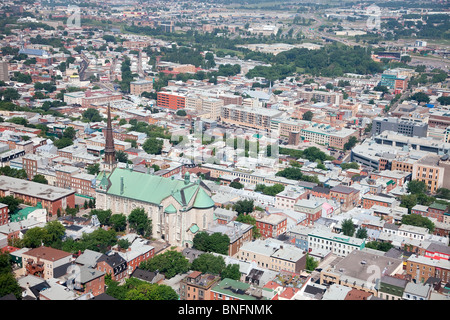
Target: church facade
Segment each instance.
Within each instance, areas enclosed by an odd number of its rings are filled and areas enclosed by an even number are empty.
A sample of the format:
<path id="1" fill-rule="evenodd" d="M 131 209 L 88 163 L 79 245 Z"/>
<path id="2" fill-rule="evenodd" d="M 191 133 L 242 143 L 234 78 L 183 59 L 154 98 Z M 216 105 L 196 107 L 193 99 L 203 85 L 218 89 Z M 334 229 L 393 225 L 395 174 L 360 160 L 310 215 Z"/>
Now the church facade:
<path id="1" fill-rule="evenodd" d="M 97 176 L 96 203 L 96 208 L 106 210 L 110 209 L 113 214 L 122 213 L 128 216 L 136 208 L 143 208 L 152 222 L 152 236 L 157 239 L 162 239 L 173 245 L 184 247 L 191 247 L 193 238 L 197 232 L 206 231 L 208 226 L 214 219 L 214 203 L 211 197 L 211 192 L 200 179 L 195 182 L 191 182 L 188 172 L 185 176 L 184 180 L 160 177 L 149 173 L 136 172 L 129 169 L 123 169 L 115 167 L 111 172 L 102 172 Z"/>

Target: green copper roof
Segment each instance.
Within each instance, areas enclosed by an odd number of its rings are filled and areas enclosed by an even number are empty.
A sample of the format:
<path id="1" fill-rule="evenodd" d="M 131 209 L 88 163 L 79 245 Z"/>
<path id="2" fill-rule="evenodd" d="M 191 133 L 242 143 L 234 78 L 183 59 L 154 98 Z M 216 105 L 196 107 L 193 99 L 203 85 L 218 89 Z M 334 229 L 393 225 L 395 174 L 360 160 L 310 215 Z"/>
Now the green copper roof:
<path id="1" fill-rule="evenodd" d="M 215 203 L 214 202 L 208 194 L 201 188 L 199 188 L 195 201 L 193 205 L 194 208 L 204 209 L 213 207 Z"/>
<path id="2" fill-rule="evenodd" d="M 29 214 L 30 214 L 36 210 L 38 209 L 42 209 L 42 205 L 40 201 L 39 203 L 37 203 L 36 207 L 27 207 L 20 210 L 15 213 L 10 215 L 10 218 L 11 222 L 16 222 L 24 220 L 26 220 Z"/>
<path id="3" fill-rule="evenodd" d="M 163 199 L 172 196 L 183 206 L 187 206 L 195 195 L 197 190 L 198 189 L 203 190 L 198 184 L 194 183 L 185 184 L 185 181 L 146 174 L 139 172 L 135 172 L 125 169 L 116 168 L 108 177 L 111 184 L 109 188 L 106 192 L 107 194 L 119 196 L 159 205 Z M 201 203 L 207 203 L 202 192 L 201 195 L 202 198 Z M 123 190 L 122 187 L 121 180 L 123 177 Z M 205 192 L 206 197 L 210 197 L 206 194 Z"/>
<path id="4" fill-rule="evenodd" d="M 175 207 L 171 204 L 164 210 L 164 212 L 169 213 L 176 213 L 177 211 Z"/>
<path id="5" fill-rule="evenodd" d="M 195 233 L 199 231 L 199 227 L 195 224 L 191 226 L 189 230 L 193 233 L 195 234 Z"/>

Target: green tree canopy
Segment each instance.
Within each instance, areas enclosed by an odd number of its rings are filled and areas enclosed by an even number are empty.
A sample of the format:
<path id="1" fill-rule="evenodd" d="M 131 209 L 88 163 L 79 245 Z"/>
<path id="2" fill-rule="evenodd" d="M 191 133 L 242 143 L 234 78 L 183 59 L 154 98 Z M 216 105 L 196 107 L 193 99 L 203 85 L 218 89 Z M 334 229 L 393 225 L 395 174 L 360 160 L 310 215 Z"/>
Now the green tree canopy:
<path id="1" fill-rule="evenodd" d="M 136 232 L 137 233 L 145 237 L 150 237 L 152 233 L 152 222 L 143 208 L 137 208 L 133 209 L 128 217 L 128 221 L 130 228 Z"/>
<path id="2" fill-rule="evenodd" d="M 435 227 L 434 223 L 429 219 L 419 214 L 410 214 L 402 216 L 401 224 L 410 225 L 414 226 L 427 228 L 429 230 L 429 234 L 433 232 Z"/>
<path id="3" fill-rule="evenodd" d="M 351 218 L 347 219 L 344 219 L 341 224 L 343 234 L 347 236 L 353 236 L 355 232 L 355 227 Z"/>
<path id="4" fill-rule="evenodd" d="M 158 255 L 149 260 L 142 262 L 139 267 L 144 270 L 153 271 L 158 271 L 164 274 L 167 279 L 174 277 L 175 275 L 184 273 L 190 270 L 190 264 L 188 259 L 183 256 L 180 252 L 174 250 L 170 250 Z"/>
<path id="5" fill-rule="evenodd" d="M 44 178 L 46 177 L 40 174 L 36 174 L 33 178 L 32 181 L 35 182 L 43 184 L 48 184 L 48 182 L 46 178 Z"/>
<path id="6" fill-rule="evenodd" d="M 194 270 L 199 271 L 203 273 L 209 273 L 213 274 L 220 275 L 225 268 L 226 267 L 224 259 L 222 256 L 216 256 L 210 253 L 202 254 L 192 262 L 191 269 Z"/>

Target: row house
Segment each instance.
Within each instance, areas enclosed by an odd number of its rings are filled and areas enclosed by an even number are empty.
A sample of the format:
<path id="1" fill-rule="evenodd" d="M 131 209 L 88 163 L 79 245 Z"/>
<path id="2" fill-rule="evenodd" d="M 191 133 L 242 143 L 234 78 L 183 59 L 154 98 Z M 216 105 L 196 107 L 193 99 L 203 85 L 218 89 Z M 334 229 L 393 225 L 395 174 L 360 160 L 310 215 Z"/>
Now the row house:
<path id="1" fill-rule="evenodd" d="M 370 177 L 376 180 L 382 178 L 394 181 L 396 186 L 402 186 L 408 181 L 411 179 L 411 173 L 398 170 L 382 170 L 382 171 L 371 173 Z"/>
<path id="2" fill-rule="evenodd" d="M 411 213 L 413 214 L 417 214 L 422 216 L 435 219 L 439 222 L 445 222 L 446 215 L 448 214 L 448 206 L 440 203 L 435 202 L 429 206 L 417 205 L 416 205 L 411 209 Z"/>
<path id="3" fill-rule="evenodd" d="M 307 225 L 313 225 L 315 221 L 322 217 L 323 207 L 324 202 L 313 198 L 310 198 L 312 199 L 298 201 L 295 206 L 295 211 L 297 211 L 305 214 L 307 219 L 306 222 Z"/>
<path id="4" fill-rule="evenodd" d="M 96 176 L 94 175 L 83 173 L 79 173 L 71 176 L 71 180 L 70 189 L 75 190 L 77 194 L 86 195 L 86 196 L 95 197 L 96 192 L 95 191 L 95 180 Z"/>
<path id="5" fill-rule="evenodd" d="M 406 267 L 405 271 L 410 277 L 418 282 L 424 283 L 431 277 L 440 279 L 444 283 L 448 283 L 450 280 L 450 262 L 449 260 L 429 258 L 424 256 L 412 254 L 407 260 L 406 263 Z"/>
<path id="6" fill-rule="evenodd" d="M 426 248 L 424 255 L 427 258 L 438 260 L 450 261 L 450 247 L 442 244 L 432 243 Z"/>
<path id="7" fill-rule="evenodd" d="M 256 226 L 259 230 L 262 237 L 267 238 L 276 238 L 281 235 L 285 233 L 287 229 L 287 219 L 286 217 L 274 214 L 270 214 L 272 215 L 267 215 L 260 218 L 256 217 Z"/>
<path id="8" fill-rule="evenodd" d="M 349 187 L 340 185 L 333 187 L 330 191 L 330 198 L 335 201 L 341 204 L 341 210 L 347 211 L 355 207 L 359 204 L 360 200 L 360 194 L 359 190 Z"/>
<path id="9" fill-rule="evenodd" d="M 136 235 L 130 234 L 124 237 L 125 239 L 129 239 L 130 237 L 134 237 L 134 240 L 130 241 L 131 245 L 127 249 L 123 251 L 118 251 L 118 253 L 126 262 L 128 269 L 128 275 L 131 275 L 139 266 L 143 262 L 153 258 L 155 254 L 155 248 L 147 243 L 148 241 L 137 237 Z"/>
<path id="10" fill-rule="evenodd" d="M 212 292 L 212 288 L 216 286 L 221 280 L 220 276 L 211 274 L 204 274 L 198 271 L 193 271 L 181 281 L 180 286 L 180 300 L 202 301 L 205 300 L 213 300 Z"/>
<path id="11" fill-rule="evenodd" d="M 96 267 L 97 270 L 105 272 L 106 274 L 110 274 L 113 281 L 124 282 L 128 275 L 127 268 L 127 262 L 119 253 L 115 252 L 111 252 L 108 254 L 104 254 L 97 260 Z"/>
<path id="12" fill-rule="evenodd" d="M 366 209 L 368 209 L 372 208 L 372 206 L 376 205 L 384 207 L 388 207 L 390 208 L 395 207 L 399 204 L 397 199 L 396 198 L 380 195 L 364 194 L 361 199 L 362 201 L 362 207 Z"/>

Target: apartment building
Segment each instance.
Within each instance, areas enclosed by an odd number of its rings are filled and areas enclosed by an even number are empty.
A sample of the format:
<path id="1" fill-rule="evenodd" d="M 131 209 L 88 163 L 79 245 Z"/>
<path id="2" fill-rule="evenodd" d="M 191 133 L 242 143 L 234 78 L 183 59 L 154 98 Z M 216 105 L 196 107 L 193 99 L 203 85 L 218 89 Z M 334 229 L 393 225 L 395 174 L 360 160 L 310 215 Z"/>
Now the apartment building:
<path id="1" fill-rule="evenodd" d="M 445 168 L 440 166 L 440 162 L 441 156 L 434 154 L 429 154 L 420 159 L 413 164 L 412 179 L 413 180 L 423 181 L 426 185 L 428 189 L 431 193 L 435 193 L 438 189 L 442 187 L 444 183 L 444 178 Z"/>
<path id="2" fill-rule="evenodd" d="M 339 92 L 335 92 L 321 91 L 315 90 L 309 91 L 305 90 L 301 90 L 297 92 L 300 99 L 305 99 L 308 101 L 322 102 L 331 104 L 335 105 L 339 105 L 343 103 L 343 94 Z"/>
<path id="3" fill-rule="evenodd" d="M 173 110 L 184 109 L 186 105 L 186 95 L 181 94 L 173 92 L 165 91 L 159 91 L 157 94 L 157 106 L 159 107 Z"/>
<path id="4" fill-rule="evenodd" d="M 153 82 L 148 80 L 136 80 L 138 81 L 134 81 L 130 82 L 130 94 L 139 96 L 144 92 L 151 92 L 153 88 Z"/>
<path id="5" fill-rule="evenodd" d="M 327 230 L 313 229 L 308 235 L 308 248 L 314 250 L 314 249 L 327 250 L 338 256 L 345 257 L 351 252 L 355 250 L 362 250 L 365 246 L 365 239 L 361 239 L 353 237 L 346 236 L 341 234 L 337 234 Z"/>
<path id="6" fill-rule="evenodd" d="M 300 129 L 301 140 L 306 141 L 313 142 L 318 144 L 327 145 L 331 147 L 339 149 L 343 149 L 345 144 L 353 136 L 357 136 L 357 130 L 343 128 L 338 130 L 330 125 L 324 124 L 314 123 L 308 127 Z"/>
<path id="7" fill-rule="evenodd" d="M 239 126 L 267 131 L 269 132 L 271 129 L 271 122 L 274 118 L 278 117 L 283 113 L 280 111 L 271 109 L 263 108 L 248 108 L 243 106 L 235 105 L 223 105 L 221 113 L 221 121 L 224 123 L 237 125 Z"/>

